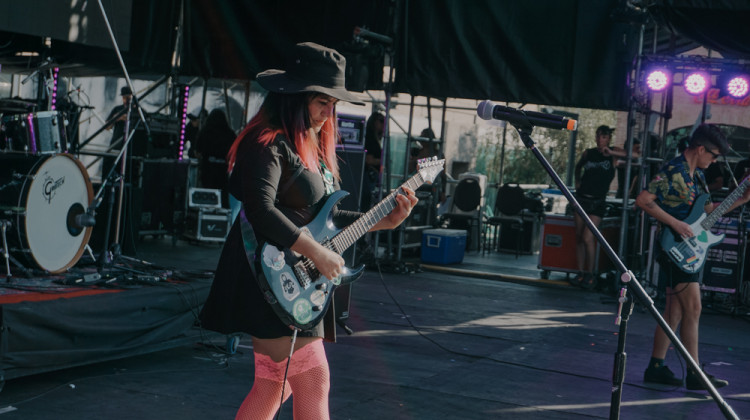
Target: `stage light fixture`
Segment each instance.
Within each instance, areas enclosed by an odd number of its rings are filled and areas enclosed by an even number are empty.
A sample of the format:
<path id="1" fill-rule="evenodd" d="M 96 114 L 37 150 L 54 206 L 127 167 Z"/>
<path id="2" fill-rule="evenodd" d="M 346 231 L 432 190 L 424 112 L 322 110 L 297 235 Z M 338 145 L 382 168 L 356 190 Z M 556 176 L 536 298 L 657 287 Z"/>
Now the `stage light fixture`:
<path id="1" fill-rule="evenodd" d="M 743 98 L 747 96 L 750 89 L 750 78 L 746 75 L 738 75 L 730 78 L 726 85 L 726 90 L 728 94 L 734 98 L 739 99 Z"/>
<path id="2" fill-rule="evenodd" d="M 646 84 L 649 89 L 656 92 L 662 91 L 668 87 L 671 81 L 671 75 L 669 71 L 662 68 L 651 70 L 647 75 L 646 80 Z"/>
<path id="3" fill-rule="evenodd" d="M 708 90 L 711 86 L 710 76 L 703 72 L 694 72 L 690 73 L 686 73 L 683 82 L 683 86 L 687 93 L 694 95 L 698 95 L 702 94 Z"/>

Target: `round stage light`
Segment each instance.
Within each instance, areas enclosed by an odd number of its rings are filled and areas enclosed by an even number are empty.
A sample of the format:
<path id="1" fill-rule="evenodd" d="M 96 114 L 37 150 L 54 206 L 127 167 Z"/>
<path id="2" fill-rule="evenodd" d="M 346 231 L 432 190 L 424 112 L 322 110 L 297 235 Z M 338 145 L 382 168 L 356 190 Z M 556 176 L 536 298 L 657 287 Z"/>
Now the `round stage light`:
<path id="1" fill-rule="evenodd" d="M 710 86 L 710 81 L 709 76 L 703 73 L 698 72 L 694 72 L 687 75 L 684 80 L 683 85 L 685 89 L 689 94 L 694 95 L 698 95 L 704 93 Z"/>
<path id="2" fill-rule="evenodd" d="M 662 69 L 656 69 L 647 74 L 646 80 L 646 84 L 649 89 L 653 91 L 661 91 L 665 89 L 669 84 L 670 79 L 669 74 L 666 70 Z"/>
<path id="3" fill-rule="evenodd" d="M 736 76 L 731 78 L 727 84 L 726 88 L 729 95 L 735 98 L 741 98 L 746 97 L 750 89 L 750 82 L 748 76 Z"/>

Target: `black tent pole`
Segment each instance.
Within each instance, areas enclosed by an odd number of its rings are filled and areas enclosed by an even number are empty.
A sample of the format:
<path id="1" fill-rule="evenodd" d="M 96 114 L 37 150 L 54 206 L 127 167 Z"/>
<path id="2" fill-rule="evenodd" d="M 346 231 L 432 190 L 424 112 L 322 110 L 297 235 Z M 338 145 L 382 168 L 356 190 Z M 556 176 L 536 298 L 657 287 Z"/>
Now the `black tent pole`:
<path id="1" fill-rule="evenodd" d="M 737 415 L 719 393 L 655 307 L 653 301 L 638 281 L 634 273 L 627 268 L 582 208 L 565 184 L 546 159 L 536 147 L 531 135 L 533 128 L 530 122 L 523 124 L 513 124 L 520 136 L 524 144 L 534 155 L 594 235 L 599 243 L 621 274 L 621 279 L 627 286 L 627 291 L 636 296 L 649 311 L 694 372 L 698 373 L 702 382 L 715 401 L 726 418 L 740 420 Z M 627 323 L 620 323 L 621 328 L 619 340 L 623 351 L 616 361 L 615 374 L 614 379 L 620 382 L 620 389 L 624 375 L 624 343 Z M 619 419 L 619 406 L 621 390 L 614 386 L 612 399 L 613 403 L 610 412 L 610 419 Z M 621 292 L 622 299 L 629 299 L 626 292 Z M 623 318 L 627 321 L 627 312 Z"/>

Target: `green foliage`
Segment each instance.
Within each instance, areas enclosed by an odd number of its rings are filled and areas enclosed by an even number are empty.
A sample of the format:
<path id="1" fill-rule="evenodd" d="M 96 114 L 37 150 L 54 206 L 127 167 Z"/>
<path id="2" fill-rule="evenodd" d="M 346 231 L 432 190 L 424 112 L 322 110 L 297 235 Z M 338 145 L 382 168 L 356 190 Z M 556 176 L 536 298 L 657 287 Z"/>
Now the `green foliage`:
<path id="1" fill-rule="evenodd" d="M 502 157 L 502 144 L 503 128 L 491 127 L 479 134 L 475 166 L 478 172 L 487 174 L 489 183 L 500 183 L 500 169 L 502 165 L 502 183 L 539 184 L 553 184 L 552 180 L 532 152 L 524 146 L 517 132 L 511 125 L 506 132 L 506 144 L 504 161 Z M 567 131 L 536 128 L 532 135 L 536 148 L 541 152 L 563 181 L 565 181 L 568 164 L 568 149 L 571 133 Z M 559 108 L 559 110 L 580 114 L 576 143 L 576 161 L 585 149 L 595 147 L 595 131 L 598 126 L 603 124 L 615 127 L 617 114 L 613 111 L 567 108 Z"/>

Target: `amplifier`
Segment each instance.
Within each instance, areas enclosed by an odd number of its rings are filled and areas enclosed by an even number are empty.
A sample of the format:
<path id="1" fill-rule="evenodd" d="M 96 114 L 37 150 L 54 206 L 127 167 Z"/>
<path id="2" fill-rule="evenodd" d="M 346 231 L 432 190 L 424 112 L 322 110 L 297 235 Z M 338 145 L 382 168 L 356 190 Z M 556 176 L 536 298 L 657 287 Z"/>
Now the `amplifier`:
<path id="1" fill-rule="evenodd" d="M 168 133 L 177 135 L 180 130 L 180 123 L 177 117 L 173 117 L 168 115 L 160 114 L 149 114 L 147 117 L 147 121 L 152 132 L 163 133 Z"/>
<path id="2" fill-rule="evenodd" d="M 365 132 L 366 118 L 363 116 L 359 116 L 342 114 L 338 114 L 337 116 L 339 132 L 341 137 L 341 143 L 343 147 L 347 149 L 352 148 L 364 149 Z"/>
<path id="3" fill-rule="evenodd" d="M 221 191 L 218 189 L 211 189 L 190 187 L 188 197 L 188 208 L 192 209 L 197 208 L 221 208 Z"/>
<path id="4" fill-rule="evenodd" d="M 706 262 L 701 274 L 702 279 L 702 289 L 732 294 L 738 292 L 741 283 L 740 270 L 744 262 L 740 255 L 740 251 L 746 239 L 740 237 L 738 230 L 739 223 L 737 219 L 730 217 L 724 217 L 719 219 L 714 233 L 725 233 L 724 239 L 709 250 L 706 256 Z"/>
<path id="5" fill-rule="evenodd" d="M 190 209 L 187 214 L 184 235 L 189 238 L 200 241 L 213 242 L 224 242 L 230 230 L 232 221 L 230 211 L 226 209 L 211 210 L 199 208 L 200 209 Z"/>

